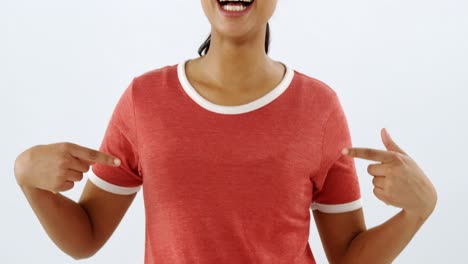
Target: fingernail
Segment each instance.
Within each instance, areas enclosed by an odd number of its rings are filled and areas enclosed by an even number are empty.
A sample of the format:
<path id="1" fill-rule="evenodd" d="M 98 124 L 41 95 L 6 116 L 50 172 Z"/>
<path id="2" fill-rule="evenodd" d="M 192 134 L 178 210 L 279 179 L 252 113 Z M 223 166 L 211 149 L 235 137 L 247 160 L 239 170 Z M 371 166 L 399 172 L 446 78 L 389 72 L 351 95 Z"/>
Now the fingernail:
<path id="1" fill-rule="evenodd" d="M 387 128 L 385 128 L 385 132 L 390 139 L 391 137 Z"/>
<path id="2" fill-rule="evenodd" d="M 114 161 L 114 165 L 119 166 L 120 166 L 121 162 L 118 158 L 115 158 Z"/>
<path id="3" fill-rule="evenodd" d="M 346 155 L 350 152 L 349 151 L 347 148 L 343 148 L 342 150 L 342 154 L 345 155 Z"/>

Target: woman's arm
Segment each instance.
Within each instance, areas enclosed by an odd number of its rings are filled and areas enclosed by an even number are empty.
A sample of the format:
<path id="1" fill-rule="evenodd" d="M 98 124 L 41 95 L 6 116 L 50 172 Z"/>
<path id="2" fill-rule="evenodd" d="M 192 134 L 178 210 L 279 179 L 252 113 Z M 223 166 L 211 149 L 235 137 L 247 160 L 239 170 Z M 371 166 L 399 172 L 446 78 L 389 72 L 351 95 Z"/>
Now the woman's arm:
<path id="1" fill-rule="evenodd" d="M 314 219 L 329 263 L 334 264 L 373 263 L 377 264 L 384 263 L 391 263 L 401 252 L 405 248 L 412 238 L 428 217 L 422 217 L 414 216 L 403 210 L 382 224 L 369 229 L 367 229 L 362 208 L 348 212 L 336 213 L 325 213 L 318 210 L 312 210 Z"/>
<path id="2" fill-rule="evenodd" d="M 376 197 L 389 205 L 402 208 L 400 212 L 382 224 L 367 230 L 362 210 L 357 210 L 339 213 L 324 213 L 317 210 L 313 211 L 317 227 L 328 259 L 330 263 L 348 264 L 355 263 L 391 263 L 407 245 L 415 234 L 432 213 L 437 203 L 437 192 L 428 178 L 412 158 L 393 141 L 385 129 L 382 132 L 382 140 L 388 151 L 365 148 L 350 148 L 343 151 L 344 155 L 382 162 L 369 165 L 367 170 L 369 174 L 373 176 L 372 182 L 374 186 L 373 192 Z"/>
<path id="3" fill-rule="evenodd" d="M 59 193 L 55 194 L 51 192 L 35 188 L 25 187 L 21 187 L 30 205 L 44 229 L 55 244 L 64 252 L 75 259 L 79 259 L 91 257 L 104 245 L 116 228 L 137 194 L 127 195 L 118 195 L 107 192 L 97 187 L 88 180 L 84 189 L 79 203 L 74 201 Z"/>
<path id="4" fill-rule="evenodd" d="M 401 252 L 408 244 L 428 217 L 424 218 L 409 213 L 402 209 L 400 212 L 382 224 L 362 232 L 357 235 L 351 242 L 345 254 L 340 263 L 352 264 L 353 263 L 391 263 Z"/>
<path id="5" fill-rule="evenodd" d="M 92 229 L 87 213 L 80 205 L 59 193 L 55 194 L 49 191 L 36 188 L 21 186 L 23 192 L 35 214 L 48 235 L 59 248 L 66 253 L 76 259 L 82 258 L 88 256 L 92 250 L 93 246 Z"/>
<path id="6" fill-rule="evenodd" d="M 82 193 L 79 203 L 71 200 L 58 192 L 73 188 L 73 181 L 82 180 L 82 173 L 89 170 L 89 164 L 82 161 L 98 162 L 111 165 L 114 158 L 106 154 L 70 143 L 58 143 L 60 144 L 41 145 L 31 148 L 19 155 L 15 162 L 15 176 L 20 187 L 41 224 L 54 243 L 65 253 L 76 259 L 87 258 L 96 253 L 108 239 L 115 229 L 136 195 L 118 195 L 100 189 L 88 180 Z M 82 159 L 72 158 L 68 153 L 72 153 Z"/>

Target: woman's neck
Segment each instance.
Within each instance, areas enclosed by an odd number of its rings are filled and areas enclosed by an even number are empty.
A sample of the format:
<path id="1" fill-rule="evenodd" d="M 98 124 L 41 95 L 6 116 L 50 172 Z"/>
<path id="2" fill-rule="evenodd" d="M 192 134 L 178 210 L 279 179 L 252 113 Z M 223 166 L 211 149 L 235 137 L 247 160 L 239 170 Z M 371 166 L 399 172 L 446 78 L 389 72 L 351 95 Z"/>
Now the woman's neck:
<path id="1" fill-rule="evenodd" d="M 265 51 L 264 34 L 256 34 L 256 37 L 243 40 L 239 40 L 235 42 L 231 39 L 224 38 L 213 32 L 211 39 L 209 50 L 207 54 L 197 60 L 204 72 L 203 76 L 209 76 L 210 81 L 222 85 L 226 89 L 236 90 L 240 87 L 255 87 L 255 84 L 262 81 L 267 76 L 271 76 L 274 72 L 278 70 L 278 65 L 268 57 Z"/>

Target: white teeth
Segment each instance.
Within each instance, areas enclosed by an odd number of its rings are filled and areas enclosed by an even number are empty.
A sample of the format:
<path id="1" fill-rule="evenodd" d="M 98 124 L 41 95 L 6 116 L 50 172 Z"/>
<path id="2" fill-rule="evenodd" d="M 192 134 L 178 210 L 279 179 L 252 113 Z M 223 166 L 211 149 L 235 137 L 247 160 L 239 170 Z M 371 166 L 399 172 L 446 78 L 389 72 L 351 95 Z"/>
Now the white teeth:
<path id="1" fill-rule="evenodd" d="M 250 3 L 254 1 L 252 0 L 217 0 L 220 2 L 229 2 L 227 1 L 236 2 L 245 2 Z"/>
<path id="2" fill-rule="evenodd" d="M 224 10 L 228 11 L 232 11 L 237 12 L 245 10 L 248 7 L 246 6 L 241 5 L 237 4 L 234 4 L 232 5 L 228 3 L 228 4 L 221 5 Z M 221 3 L 232 2 L 238 2 L 251 3 L 255 0 L 217 0 Z"/>
<path id="3" fill-rule="evenodd" d="M 237 12 L 245 10 L 247 7 L 239 5 L 224 5 L 223 8 L 224 10 L 231 11 L 235 11 Z"/>

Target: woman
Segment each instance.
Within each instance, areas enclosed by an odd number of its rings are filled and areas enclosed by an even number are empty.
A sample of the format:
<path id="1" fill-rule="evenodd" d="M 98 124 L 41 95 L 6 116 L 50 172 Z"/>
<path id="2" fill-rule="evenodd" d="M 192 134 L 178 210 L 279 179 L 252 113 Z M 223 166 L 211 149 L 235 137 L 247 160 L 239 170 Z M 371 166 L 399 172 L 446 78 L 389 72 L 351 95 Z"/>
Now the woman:
<path id="1" fill-rule="evenodd" d="M 202 0 L 203 9 L 211 24 L 211 35 L 199 50 L 200 57 L 147 72 L 135 78 L 120 98 L 109 123 L 99 151 L 67 142 L 35 146 L 20 154 L 15 162 L 16 179 L 45 230 L 60 249 L 76 259 L 91 257 L 104 245 L 119 223 L 139 190 L 143 186 L 146 215 L 145 263 L 316 263 L 308 243 L 311 208 L 329 263 L 390 263 L 401 252 L 434 209 L 437 197 L 434 187 L 414 161 L 382 129 L 382 138 L 387 150 L 352 148 L 346 118 L 336 93 L 323 83 L 268 57 L 269 31 L 268 22 L 276 7 L 276 0 L 252 0 L 234 1 Z M 353 156 L 381 162 L 369 166 L 368 172 L 373 176 L 374 194 L 385 203 L 402 208 L 398 214 L 379 226 L 367 230 L 364 220 L 359 186 Z M 79 202 L 75 202 L 59 193 L 71 189 L 93 165 Z"/>

